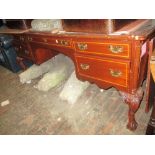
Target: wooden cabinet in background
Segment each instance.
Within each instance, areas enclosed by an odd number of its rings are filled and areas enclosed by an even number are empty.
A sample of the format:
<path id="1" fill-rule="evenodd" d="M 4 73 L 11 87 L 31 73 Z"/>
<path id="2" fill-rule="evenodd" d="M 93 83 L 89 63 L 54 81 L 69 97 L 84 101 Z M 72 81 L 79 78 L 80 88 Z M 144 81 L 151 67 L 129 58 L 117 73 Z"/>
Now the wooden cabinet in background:
<path id="1" fill-rule="evenodd" d="M 24 29 L 22 30 L 26 29 L 30 29 L 31 27 L 31 23 L 32 19 L 5 19 L 4 22 L 5 20 L 5 24 L 8 28 L 13 29 Z"/>

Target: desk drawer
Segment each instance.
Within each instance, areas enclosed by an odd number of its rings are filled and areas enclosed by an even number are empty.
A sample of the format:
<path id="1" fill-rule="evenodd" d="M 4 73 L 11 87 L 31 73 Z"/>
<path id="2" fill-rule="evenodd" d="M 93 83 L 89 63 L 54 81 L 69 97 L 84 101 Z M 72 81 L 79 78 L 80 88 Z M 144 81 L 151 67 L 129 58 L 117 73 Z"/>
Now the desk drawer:
<path id="1" fill-rule="evenodd" d="M 58 46 L 71 47 L 71 40 L 65 38 L 64 40 L 62 37 L 62 39 L 50 37 L 39 37 L 31 36 L 33 37 L 28 36 L 27 40 L 28 38 L 28 41 L 33 42 L 44 43 Z"/>
<path id="2" fill-rule="evenodd" d="M 98 58 L 88 57 L 78 56 L 80 55 L 76 56 L 77 70 L 79 75 L 96 80 L 97 81 L 101 81 L 109 83 L 113 85 L 119 85 L 117 86 L 127 87 L 128 85 L 128 80 L 129 62 L 120 62 L 113 60 L 109 60 Z"/>
<path id="3" fill-rule="evenodd" d="M 47 41 L 47 39 L 42 37 L 31 36 L 27 36 L 27 40 L 31 42 L 35 42 L 46 43 Z M 54 41 L 53 40 L 53 42 L 54 42 Z"/>
<path id="4" fill-rule="evenodd" d="M 75 42 L 75 47 L 77 52 L 82 53 L 92 54 L 99 55 L 103 55 L 117 57 L 129 58 L 130 57 L 130 53 L 129 44 L 125 43 L 124 44 L 122 43 L 112 43 L 108 42 L 110 43 L 102 42 Z"/>

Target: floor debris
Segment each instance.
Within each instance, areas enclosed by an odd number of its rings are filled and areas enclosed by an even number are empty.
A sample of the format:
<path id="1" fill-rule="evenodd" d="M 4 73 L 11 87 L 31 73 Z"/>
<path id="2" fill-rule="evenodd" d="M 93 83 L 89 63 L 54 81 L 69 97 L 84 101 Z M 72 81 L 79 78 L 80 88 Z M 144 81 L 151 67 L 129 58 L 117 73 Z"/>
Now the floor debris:
<path id="1" fill-rule="evenodd" d="M 57 120 L 59 123 L 61 121 L 61 117 L 60 116 Z"/>
<path id="2" fill-rule="evenodd" d="M 74 67 L 74 65 L 72 61 L 72 60 L 65 56 L 61 54 L 57 56 L 53 61 L 53 65 L 54 65 L 52 69 L 47 73 L 43 76 L 43 77 L 38 83 L 36 86 L 38 89 L 38 90 L 43 91 L 47 91 L 59 85 L 64 81 L 67 80 L 70 75 L 73 71 Z"/>
<path id="3" fill-rule="evenodd" d="M 29 84 L 31 83 L 31 80 L 30 80 L 25 83 Z"/>
<path id="4" fill-rule="evenodd" d="M 7 100 L 2 102 L 1 103 L 2 108 L 3 107 L 11 103 L 9 102 L 11 101 Z"/>
<path id="5" fill-rule="evenodd" d="M 33 65 L 25 71 L 19 74 L 19 78 L 21 83 L 23 84 L 33 79 L 37 78 L 42 75 L 48 72 L 49 72 L 49 71 L 53 66 L 53 60 L 51 59 L 45 62 L 40 65 L 35 65 L 35 64 Z"/>
<path id="6" fill-rule="evenodd" d="M 77 100 L 82 94 L 90 84 L 90 83 L 86 81 L 87 82 L 83 82 L 77 79 L 76 76 L 75 71 L 74 71 L 69 78 L 67 82 L 66 82 L 64 87 L 60 94 L 61 95 L 59 95 L 62 100 L 65 100 L 72 104 L 74 104 Z"/>

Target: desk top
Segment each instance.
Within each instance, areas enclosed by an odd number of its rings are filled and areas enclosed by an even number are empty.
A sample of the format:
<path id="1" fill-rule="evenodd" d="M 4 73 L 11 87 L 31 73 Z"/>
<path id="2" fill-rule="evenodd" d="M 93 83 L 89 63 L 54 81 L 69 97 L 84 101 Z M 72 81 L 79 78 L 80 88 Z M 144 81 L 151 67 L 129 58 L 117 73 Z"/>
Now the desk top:
<path id="1" fill-rule="evenodd" d="M 92 33 L 76 32 L 71 32 L 59 31 L 59 32 L 54 34 L 50 32 L 39 32 L 30 30 L 30 31 L 26 33 L 30 34 L 42 35 L 51 36 L 58 36 L 75 37 L 79 37 L 81 36 L 87 38 L 104 38 L 121 39 L 125 38 L 139 40 L 145 40 L 150 35 L 154 32 L 155 32 L 155 22 L 152 21 L 154 20 L 137 20 L 125 26 L 117 31 L 114 32 L 109 34 L 96 33 Z"/>
<path id="2" fill-rule="evenodd" d="M 112 33 L 108 34 L 96 33 L 75 32 L 58 31 L 57 33 L 47 32 L 32 31 L 31 29 L 26 30 L 12 29 L 1 29 L 0 32 L 2 34 L 20 34 L 24 33 L 28 34 L 43 35 L 50 36 L 54 36 L 75 37 L 79 37 L 81 36 L 85 38 L 103 38 L 108 39 L 106 38 L 119 39 L 123 39 L 123 38 L 127 39 L 144 40 L 148 38 L 154 31 L 155 33 L 155 23 L 154 21 L 150 19 L 151 20 L 142 19 L 144 20 L 136 20 L 133 22 Z"/>

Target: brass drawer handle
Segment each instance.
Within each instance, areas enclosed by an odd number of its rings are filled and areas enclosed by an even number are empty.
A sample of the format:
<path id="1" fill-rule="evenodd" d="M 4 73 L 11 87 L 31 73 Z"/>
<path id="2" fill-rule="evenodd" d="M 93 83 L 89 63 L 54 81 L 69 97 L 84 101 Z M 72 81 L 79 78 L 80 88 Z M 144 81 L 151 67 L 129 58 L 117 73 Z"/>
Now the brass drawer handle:
<path id="1" fill-rule="evenodd" d="M 88 49 L 88 45 L 85 43 L 79 43 L 77 44 L 79 49 L 82 50 L 87 50 Z"/>
<path id="2" fill-rule="evenodd" d="M 29 51 L 27 50 L 25 50 L 25 54 L 29 54 Z"/>
<path id="3" fill-rule="evenodd" d="M 111 76 L 115 77 L 119 77 L 122 76 L 122 72 L 118 70 L 109 69 L 110 71 Z"/>
<path id="4" fill-rule="evenodd" d="M 114 45 L 110 45 L 109 48 L 112 53 L 117 53 L 115 54 L 123 52 L 123 47 L 122 46 Z"/>
<path id="5" fill-rule="evenodd" d="M 32 41 L 32 38 L 30 37 L 27 38 L 29 39 L 27 40 Z"/>
<path id="6" fill-rule="evenodd" d="M 23 41 L 24 41 L 24 37 L 20 37 L 20 40 Z"/>
<path id="7" fill-rule="evenodd" d="M 69 44 L 68 41 L 62 40 L 60 40 L 60 44 L 66 46 L 70 45 Z"/>
<path id="8" fill-rule="evenodd" d="M 80 64 L 81 69 L 84 70 L 88 70 L 90 66 L 87 64 Z"/>
<path id="9" fill-rule="evenodd" d="M 17 47 L 15 47 L 15 50 L 18 51 L 20 49 Z"/>
<path id="10" fill-rule="evenodd" d="M 56 44 L 59 44 L 64 46 L 68 46 L 69 44 L 69 42 L 65 40 L 56 40 L 58 39 L 55 40 Z"/>

